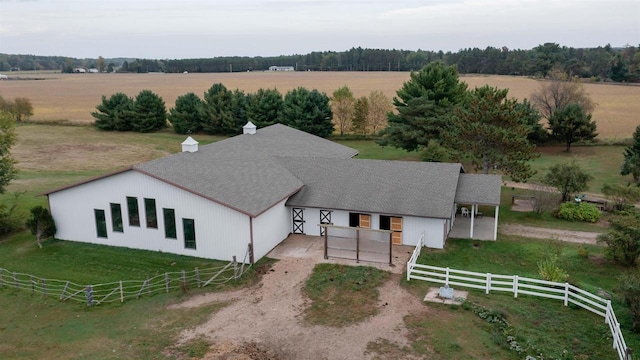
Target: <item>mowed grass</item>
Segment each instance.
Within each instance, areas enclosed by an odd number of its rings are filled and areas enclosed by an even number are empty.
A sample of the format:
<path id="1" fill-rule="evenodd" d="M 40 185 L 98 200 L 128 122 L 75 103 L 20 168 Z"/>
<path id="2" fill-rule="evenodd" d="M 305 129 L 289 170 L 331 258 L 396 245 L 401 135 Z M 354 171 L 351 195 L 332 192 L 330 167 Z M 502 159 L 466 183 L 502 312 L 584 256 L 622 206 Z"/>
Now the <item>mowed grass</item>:
<path id="1" fill-rule="evenodd" d="M 142 90 L 149 89 L 160 95 L 165 101 L 167 108 L 173 107 L 177 97 L 192 92 L 201 97 L 213 83 L 223 83 L 228 89 L 240 89 L 246 92 L 254 92 L 260 88 L 276 88 L 283 93 L 300 86 L 319 90 L 330 95 L 336 89 L 345 85 L 349 86 L 356 97 L 368 95 L 371 90 L 382 91 L 390 100 L 410 77 L 409 72 L 250 72 L 243 73 L 169 74 L 26 74 L 22 77 L 38 77 L 46 80 L 4 81 L 0 83 L 0 95 L 6 98 L 25 97 L 30 98 L 35 108 L 33 120 L 50 121 L 63 120 L 76 123 L 91 123 L 93 119 L 90 114 L 101 101 L 101 95 L 110 96 L 118 91 L 134 97 Z M 634 86 L 588 83 L 583 86 L 597 106 L 592 116 L 598 125 L 599 139 L 613 140 L 628 139 L 640 122 L 636 116 L 640 111 L 640 86 Z M 487 85 L 509 89 L 509 96 L 524 100 L 540 87 L 540 81 L 524 77 L 464 75 L 460 78 L 471 87 Z"/>
<path id="2" fill-rule="evenodd" d="M 483 242 L 464 240 L 448 239 L 445 250 L 424 249 L 418 263 L 484 273 L 515 275 L 538 278 L 537 262 L 546 254 L 559 254 L 559 266 L 569 273 L 569 282 L 595 294 L 600 288 L 613 296 L 613 306 L 624 330 L 626 342 L 630 348 L 640 347 L 640 338 L 630 332 L 631 324 L 630 314 L 616 290 L 618 277 L 625 269 L 607 260 L 603 255 L 604 247 L 572 244 L 547 240 L 536 240 L 513 236 L 500 236 L 497 242 Z M 505 315 L 508 322 L 514 326 L 520 343 L 529 342 L 547 356 L 561 358 L 564 349 L 575 359 L 616 359 L 603 318 L 582 309 L 564 307 L 561 301 L 538 298 L 522 295 L 515 300 L 512 295 L 497 293 L 486 295 L 481 290 L 461 289 L 469 291 L 469 300 Z M 448 322 L 457 323 L 461 321 L 477 330 L 480 338 L 485 337 L 494 340 L 500 338 L 492 335 L 488 324 L 469 311 L 455 307 L 449 309 L 447 316 L 454 320 L 448 320 L 439 316 L 432 316 L 427 319 L 412 317 L 406 320 L 415 337 L 431 344 L 440 344 L 439 352 L 448 355 L 433 357 L 445 359 L 451 358 L 462 359 L 469 351 L 461 337 L 453 333 L 439 336 L 435 330 L 436 323 L 445 327 Z M 423 296 L 429 286 L 440 286 L 422 281 L 413 280 L 409 282 L 403 281 L 404 285 L 418 296 Z M 588 257 L 582 257 L 580 249 L 587 249 Z M 488 346 L 483 351 L 492 351 L 492 346 Z M 480 358 L 494 357 L 487 355 Z M 476 347 L 471 353 L 480 349 Z M 510 358 L 498 356 L 494 358 Z"/>

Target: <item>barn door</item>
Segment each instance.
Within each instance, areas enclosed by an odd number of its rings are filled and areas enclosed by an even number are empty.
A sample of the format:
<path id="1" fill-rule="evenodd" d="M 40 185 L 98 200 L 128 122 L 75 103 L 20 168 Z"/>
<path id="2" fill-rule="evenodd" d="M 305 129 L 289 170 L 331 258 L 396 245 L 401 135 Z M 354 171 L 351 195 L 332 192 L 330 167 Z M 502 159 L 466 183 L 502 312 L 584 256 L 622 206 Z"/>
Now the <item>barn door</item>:
<path id="1" fill-rule="evenodd" d="M 363 228 L 367 228 L 367 229 L 371 228 L 371 216 L 368 214 L 359 214 L 359 227 Z"/>
<path id="2" fill-rule="evenodd" d="M 402 218 L 396 217 L 391 217 L 390 222 L 390 230 L 394 231 L 392 235 L 392 243 L 397 245 L 401 245 L 402 243 Z"/>
<path id="3" fill-rule="evenodd" d="M 304 234 L 304 225 L 303 210 L 305 209 L 299 208 L 294 208 L 292 209 L 293 213 L 293 233 L 296 234 Z"/>
<path id="4" fill-rule="evenodd" d="M 331 211 L 327 210 L 320 210 L 320 224 L 331 224 Z M 326 229 L 325 227 L 320 227 L 320 236 L 324 236 Z"/>

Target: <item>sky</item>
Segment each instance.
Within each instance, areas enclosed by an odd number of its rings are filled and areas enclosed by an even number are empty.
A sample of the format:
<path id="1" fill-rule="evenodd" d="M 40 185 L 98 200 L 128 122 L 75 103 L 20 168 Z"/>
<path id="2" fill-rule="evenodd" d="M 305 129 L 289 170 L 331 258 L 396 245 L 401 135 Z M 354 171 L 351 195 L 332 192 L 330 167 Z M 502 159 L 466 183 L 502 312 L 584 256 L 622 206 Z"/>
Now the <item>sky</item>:
<path id="1" fill-rule="evenodd" d="M 353 47 L 416 50 L 455 51 L 466 48 L 507 47 L 511 49 L 530 49 L 547 42 L 578 48 L 584 47 L 640 45 L 640 0 L 328 0 L 0 0 L 0 53 L 74 57 L 78 58 L 117 57 L 161 59 L 206 58 L 221 56 L 268 56 L 304 54 L 314 51 L 344 51 Z"/>

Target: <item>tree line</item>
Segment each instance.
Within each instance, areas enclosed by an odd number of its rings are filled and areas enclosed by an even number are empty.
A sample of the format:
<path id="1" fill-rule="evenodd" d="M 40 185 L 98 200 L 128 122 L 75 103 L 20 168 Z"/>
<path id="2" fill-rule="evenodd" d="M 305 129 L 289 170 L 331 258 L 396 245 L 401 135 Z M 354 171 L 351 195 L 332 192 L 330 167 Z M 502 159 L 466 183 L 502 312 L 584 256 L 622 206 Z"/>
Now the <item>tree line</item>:
<path id="1" fill-rule="evenodd" d="M 58 70 L 70 72 L 77 67 L 94 68 L 104 71 L 132 72 L 136 73 L 157 72 L 177 73 L 186 72 L 217 72 L 262 71 L 267 70 L 271 66 L 292 66 L 298 71 L 415 71 L 434 61 L 440 61 L 448 65 L 457 65 L 459 73 L 471 73 L 505 75 L 537 76 L 546 77 L 552 68 L 561 67 L 564 72 L 583 78 L 590 78 L 601 81 L 640 82 L 640 46 L 629 46 L 622 48 L 614 48 L 609 45 L 592 48 L 572 48 L 553 43 L 546 43 L 528 50 L 490 47 L 484 49 L 476 48 L 467 48 L 454 52 L 419 50 L 373 49 L 354 47 L 346 51 L 319 51 L 306 54 L 285 55 L 269 57 L 221 57 L 194 59 L 105 59 L 101 57 L 94 59 L 78 59 L 63 57 L 0 54 L 0 71 L 8 71 L 12 69 L 33 70 Z"/>

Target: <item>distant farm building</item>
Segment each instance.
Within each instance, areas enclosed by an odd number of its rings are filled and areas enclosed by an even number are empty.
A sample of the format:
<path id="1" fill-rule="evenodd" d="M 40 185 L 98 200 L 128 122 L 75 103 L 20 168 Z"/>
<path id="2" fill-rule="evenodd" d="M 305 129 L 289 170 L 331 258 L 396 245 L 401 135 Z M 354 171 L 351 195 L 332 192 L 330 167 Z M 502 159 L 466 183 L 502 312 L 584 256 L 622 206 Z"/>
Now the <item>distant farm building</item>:
<path id="1" fill-rule="evenodd" d="M 91 68 L 87 71 L 90 73 L 99 73 L 99 70 L 96 68 Z"/>
<path id="2" fill-rule="evenodd" d="M 270 66 L 269 69 L 269 71 L 295 71 L 295 68 L 292 66 Z"/>
<path id="3" fill-rule="evenodd" d="M 75 73 L 85 73 L 87 72 L 86 69 L 82 68 L 74 68 L 73 71 Z"/>
<path id="4" fill-rule="evenodd" d="M 6 75 L 0 74 L 0 80 L 7 80 L 8 78 L 8 76 Z"/>

